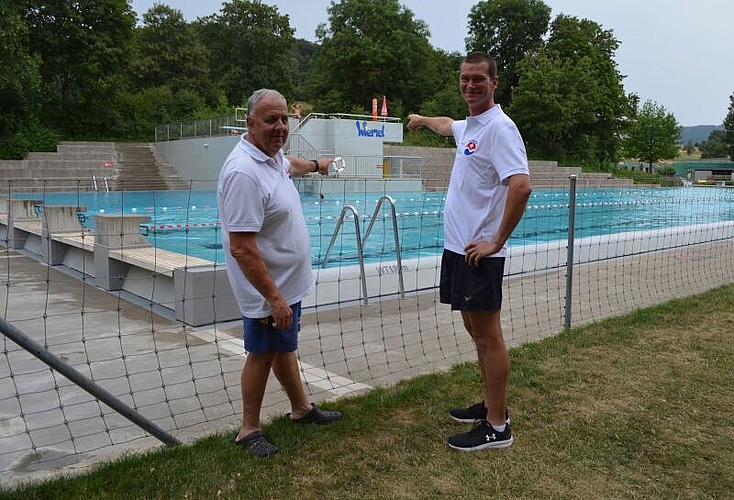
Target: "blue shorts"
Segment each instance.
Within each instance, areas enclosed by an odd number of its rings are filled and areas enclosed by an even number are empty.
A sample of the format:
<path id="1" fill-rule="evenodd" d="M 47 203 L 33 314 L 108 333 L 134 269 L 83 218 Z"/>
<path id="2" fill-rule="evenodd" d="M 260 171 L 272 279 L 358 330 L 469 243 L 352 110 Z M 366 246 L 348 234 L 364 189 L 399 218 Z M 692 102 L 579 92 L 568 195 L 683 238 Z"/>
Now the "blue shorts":
<path id="1" fill-rule="evenodd" d="M 440 303 L 450 304 L 452 310 L 471 311 L 495 311 L 501 309 L 502 295 L 502 285 L 505 257 L 487 257 L 480 260 L 479 266 L 471 266 L 466 263 L 465 256 L 444 249 L 441 266 L 440 279 Z"/>
<path id="2" fill-rule="evenodd" d="M 243 334 L 245 351 L 253 353 L 262 354 L 272 352 L 282 352 L 284 353 L 296 351 L 298 347 L 298 334 L 300 330 L 301 302 L 291 305 L 293 313 L 293 318 L 291 326 L 288 330 L 277 329 L 272 326 L 274 321 L 272 316 L 264 318 L 250 318 L 243 316 Z"/>

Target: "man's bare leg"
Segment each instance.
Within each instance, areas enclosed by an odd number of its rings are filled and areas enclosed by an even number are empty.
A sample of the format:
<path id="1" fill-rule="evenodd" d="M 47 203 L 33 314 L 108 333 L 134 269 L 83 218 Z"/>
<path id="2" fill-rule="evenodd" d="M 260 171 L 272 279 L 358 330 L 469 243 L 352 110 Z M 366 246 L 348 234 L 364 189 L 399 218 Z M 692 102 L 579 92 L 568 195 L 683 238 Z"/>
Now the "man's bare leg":
<path id="1" fill-rule="evenodd" d="M 243 414 L 241 428 L 236 439 L 239 440 L 256 431 L 260 431 L 260 412 L 267 382 L 272 364 L 273 366 L 274 352 L 262 354 L 254 353 L 248 353 L 246 359 L 241 375 L 241 390 L 243 410 Z"/>
<path id="2" fill-rule="evenodd" d="M 498 428 L 505 424 L 505 414 L 507 383 L 509 371 L 509 359 L 501 328 L 500 317 L 500 311 L 461 311 L 465 326 L 475 342 L 480 369 L 484 380 L 485 404 L 488 409 L 487 421 Z"/>
<path id="3" fill-rule="evenodd" d="M 295 352 L 287 353 L 276 353 L 273 363 L 273 371 L 281 384 L 289 399 L 291 404 L 291 417 L 295 419 L 305 416 L 312 408 L 304 388 Z"/>

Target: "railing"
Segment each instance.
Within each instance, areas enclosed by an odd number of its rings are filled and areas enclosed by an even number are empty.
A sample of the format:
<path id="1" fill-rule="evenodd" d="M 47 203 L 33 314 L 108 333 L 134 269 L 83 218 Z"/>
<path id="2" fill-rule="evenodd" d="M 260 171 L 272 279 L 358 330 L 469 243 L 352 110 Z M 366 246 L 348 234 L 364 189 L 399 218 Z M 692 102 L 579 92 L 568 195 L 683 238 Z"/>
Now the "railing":
<path id="1" fill-rule="evenodd" d="M 363 239 L 361 236 L 360 227 L 360 216 L 357 210 L 353 206 L 349 205 L 345 206 L 342 210 L 328 246 L 322 264 L 322 268 L 325 268 L 329 260 L 330 255 L 348 212 L 352 213 L 354 219 L 357 251 L 360 270 L 360 280 L 362 288 L 362 300 L 364 305 L 368 305 L 369 301 L 368 296 L 364 263 L 364 251 L 366 247 L 366 243 L 372 231 L 375 221 L 380 213 L 383 204 L 387 201 L 390 205 L 394 241 L 396 252 L 396 260 L 398 271 L 398 290 L 401 298 L 405 298 L 405 292 L 402 261 L 396 210 L 394 199 L 387 195 L 381 197 L 378 201 Z"/>
<path id="2" fill-rule="evenodd" d="M 92 174 L 92 184 L 95 191 L 99 191 L 98 186 L 96 175 Z M 103 180 L 106 192 L 109 192 L 110 190 L 107 177 L 104 177 Z"/>
<path id="3" fill-rule="evenodd" d="M 345 162 L 345 170 L 341 177 L 348 178 L 354 177 L 363 178 L 405 179 L 408 178 L 421 178 L 421 173 L 424 160 L 420 157 L 371 155 L 341 155 Z"/>
<path id="4" fill-rule="evenodd" d="M 223 117 L 218 117 L 188 122 L 179 122 L 157 126 L 155 129 L 155 141 L 160 142 L 187 138 L 206 137 L 231 134 L 232 132 L 240 133 L 246 130 L 246 122 L 243 116 L 242 108 L 237 108 L 235 114 Z"/>
<path id="5" fill-rule="evenodd" d="M 177 122 L 156 126 L 155 131 L 155 142 L 160 142 L 188 138 L 205 137 L 230 134 L 234 132 L 239 133 L 246 131 L 246 108 L 236 108 L 234 115 L 184 122 Z M 337 118 L 354 119 L 374 122 L 372 115 L 349 114 L 341 113 L 332 114 L 310 113 L 291 127 L 291 134 L 297 134 L 304 125 L 313 118 Z M 378 122 L 401 122 L 399 117 L 378 117 Z"/>
<path id="6" fill-rule="evenodd" d="M 374 211 L 366 232 L 362 241 L 361 253 L 363 254 L 368 239 L 380 210 L 384 202 L 387 201 L 390 205 L 395 248 L 396 248 L 396 260 L 398 271 L 399 289 L 400 297 L 405 298 L 404 286 L 403 269 L 401 255 L 401 248 L 399 238 L 395 201 L 391 196 L 385 195 L 379 199 Z"/>
<path id="7" fill-rule="evenodd" d="M 364 266 L 363 244 L 362 243 L 360 229 L 360 217 L 358 212 L 352 205 L 347 205 L 342 210 L 330 242 L 326 251 L 322 267 L 326 267 L 331 252 L 339 232 L 343 224 L 345 218 L 348 212 L 352 212 L 355 226 L 355 233 L 357 242 L 358 256 L 360 271 L 360 277 L 362 288 L 362 298 L 364 305 L 368 305 L 369 301 L 367 292 L 366 277 Z"/>
<path id="8" fill-rule="evenodd" d="M 318 150 L 303 136 L 299 132 L 289 134 L 288 142 L 285 149 L 288 155 L 308 159 L 313 159 L 327 155 L 332 152 L 325 150 Z"/>

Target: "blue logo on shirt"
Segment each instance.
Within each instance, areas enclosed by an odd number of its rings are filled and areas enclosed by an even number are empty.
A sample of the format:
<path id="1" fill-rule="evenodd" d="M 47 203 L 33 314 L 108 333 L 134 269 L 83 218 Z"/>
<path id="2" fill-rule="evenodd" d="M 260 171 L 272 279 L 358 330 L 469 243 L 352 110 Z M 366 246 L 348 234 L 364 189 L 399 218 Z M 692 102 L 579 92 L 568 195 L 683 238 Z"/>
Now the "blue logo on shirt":
<path id="1" fill-rule="evenodd" d="M 464 150 L 464 154 L 468 156 L 473 154 L 476 150 L 477 149 L 477 145 L 476 141 L 472 140 L 465 145 Z"/>

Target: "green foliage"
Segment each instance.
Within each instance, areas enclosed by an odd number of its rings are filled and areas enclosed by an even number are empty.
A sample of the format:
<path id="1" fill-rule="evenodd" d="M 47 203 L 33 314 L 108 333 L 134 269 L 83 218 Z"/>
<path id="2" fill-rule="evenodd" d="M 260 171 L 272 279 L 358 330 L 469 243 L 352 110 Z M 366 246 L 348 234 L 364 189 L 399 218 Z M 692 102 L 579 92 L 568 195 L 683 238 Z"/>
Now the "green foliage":
<path id="1" fill-rule="evenodd" d="M 724 158 L 728 155 L 728 151 L 726 135 L 726 130 L 713 130 L 709 135 L 708 139 L 700 144 L 699 148 L 701 152 L 701 158 L 705 159 L 714 158 Z"/>
<path id="2" fill-rule="evenodd" d="M 294 39 L 288 16 L 258 0 L 227 0 L 218 13 L 187 24 L 179 10 L 157 3 L 142 15 L 143 24 L 137 28 L 128 0 L 47 1 L 11 0 L 0 5 L 0 155 L 22 158 L 28 150 L 54 149 L 47 141 L 59 137 L 69 140 L 151 140 L 155 125 L 231 114 L 232 107 L 243 105 L 253 90 L 262 87 L 276 88 L 289 98 L 309 103 L 315 112 L 369 112 L 372 97 L 387 96 L 390 116 L 404 116 L 410 112 L 464 118 L 467 108 L 458 91 L 458 68 L 463 55 L 431 48 L 427 25 L 396 0 L 341 0 L 328 7 L 328 22 L 317 27 L 318 43 Z M 614 57 L 619 44 L 612 33 L 591 20 L 559 15 L 547 30 L 551 10 L 542 0 L 481 0 L 470 10 L 467 48 L 488 50 L 498 61 L 501 85 L 496 97 L 516 122 L 527 143 L 529 156 L 597 169 L 616 162 L 621 139 L 629 136 L 626 127 L 636 121 L 638 96 L 625 94 Z M 724 130 L 700 145 L 704 158 L 734 155 L 734 97 L 732 93 Z M 454 146 L 452 140 L 424 132 L 405 135 L 405 144 Z"/>
<path id="3" fill-rule="evenodd" d="M 119 112 L 119 119 L 113 131 L 114 136 L 120 139 L 130 141 L 153 141 L 155 127 L 162 124 L 189 119 L 206 117 L 205 106 L 201 97 L 191 90 L 181 90 L 175 93 L 165 85 L 161 87 L 149 88 L 136 93 L 127 92 L 119 94 L 115 107 Z"/>
<path id="4" fill-rule="evenodd" d="M 414 19 L 413 13 L 399 4 L 397 0 L 344 0 L 329 7 L 329 26 L 321 25 L 316 32 L 321 44 L 316 51 L 308 77 L 309 97 L 321 112 L 338 112 L 356 106 L 369 106 L 372 98 L 385 95 L 394 105 L 399 104 L 406 109 L 417 110 L 421 103 L 432 94 L 442 81 L 439 72 L 440 58 L 428 42 L 429 32 L 424 22 Z"/>
<path id="5" fill-rule="evenodd" d="M 28 30 L 20 14 L 20 9 L 4 2 L 0 7 L 0 72 L 0 131 L 0 142 L 8 140 L 22 127 L 22 123 L 31 118 L 37 112 L 38 92 L 40 83 L 39 64 L 39 58 L 28 50 Z"/>
<path id="6" fill-rule="evenodd" d="M 571 16 L 559 15 L 552 24 L 551 33 L 546 48 L 558 54 L 562 59 L 566 59 L 578 64 L 583 60 L 588 60 L 590 77 L 596 80 L 596 91 L 591 97 L 592 110 L 583 119 L 576 123 L 573 129 L 571 142 L 565 142 L 565 147 L 572 157 L 595 161 L 600 164 L 617 162 L 619 154 L 619 139 L 626 125 L 625 120 L 634 115 L 637 104 L 637 97 L 633 95 L 626 96 L 622 82 L 623 77 L 618 70 L 614 57 L 619 44 L 612 30 L 605 30 L 596 22 Z M 586 151 L 574 150 L 574 146 L 584 142 L 592 143 L 595 149 Z"/>
<path id="7" fill-rule="evenodd" d="M 196 26 L 200 38 L 212 54 L 210 75 L 217 80 L 217 86 L 223 90 L 232 105 L 243 105 L 253 92 L 260 88 L 275 88 L 287 96 L 294 92 L 293 75 L 297 62 L 292 55 L 295 43 L 294 30 L 289 24 L 287 15 L 281 15 L 276 7 L 265 4 L 257 0 L 232 0 L 224 3 L 220 13 L 198 20 Z"/>
<path id="8" fill-rule="evenodd" d="M 588 20 L 560 15 L 553 21 L 550 37 L 545 47 L 525 57 L 516 67 L 520 77 L 519 84 L 513 95 L 513 102 L 508 111 L 515 121 L 528 144 L 528 151 L 531 157 L 569 161 L 600 166 L 616 162 L 618 155 L 619 139 L 628 118 L 633 115 L 637 96 L 625 95 L 621 76 L 612 57 L 618 44 L 611 30 L 603 30 L 600 25 Z"/>
<path id="9" fill-rule="evenodd" d="M 424 128 L 416 131 L 405 131 L 403 138 L 403 145 L 407 146 L 428 147 L 443 147 L 445 148 L 456 147 L 456 143 L 452 137 L 447 137 L 441 136 L 427 129 Z"/>
<path id="10" fill-rule="evenodd" d="M 657 173 L 661 176 L 675 176 L 677 173 L 676 168 L 670 165 L 665 165 L 667 166 L 660 167 L 657 171 Z"/>
<path id="11" fill-rule="evenodd" d="M 185 21 L 181 12 L 165 5 L 155 4 L 143 16 L 144 27 L 136 29 L 136 43 L 137 53 L 131 67 L 134 83 L 133 88 L 137 90 L 163 86 L 169 87 L 174 93 L 180 90 L 194 90 L 204 94 L 210 94 L 209 55 L 207 50 L 199 39 L 197 31 Z"/>
<path id="12" fill-rule="evenodd" d="M 552 158 L 564 154 L 565 150 L 564 146 L 575 139 L 573 133 L 577 123 L 593 120 L 594 100 L 598 85 L 591 72 L 591 62 L 587 57 L 577 62 L 567 59 L 563 59 L 556 53 L 543 50 L 524 59 L 518 66 L 521 83 L 515 93 L 514 100 L 508 111 L 515 121 L 528 145 L 529 153 L 534 156 Z"/>
<path id="13" fill-rule="evenodd" d="M 457 81 L 454 81 L 443 88 L 421 106 L 420 113 L 427 116 L 448 116 L 455 119 L 462 119 L 466 117 L 467 113 L 467 106 L 460 94 Z"/>
<path id="14" fill-rule="evenodd" d="M 28 121 L 21 125 L 18 130 L 4 137 L 0 138 L 0 159 L 13 159 L 17 160 L 25 158 L 28 152 L 33 151 L 55 151 L 59 138 L 58 134 L 40 124 L 37 118 L 33 117 Z"/>
<path id="15" fill-rule="evenodd" d="M 725 132 L 724 139 L 726 143 L 728 150 L 728 154 L 731 160 L 734 161 L 734 93 L 732 93 L 729 99 L 730 103 L 728 108 L 728 112 L 725 118 L 723 123 Z"/>
<path id="16" fill-rule="evenodd" d="M 71 2 L 60 0 L 50 0 L 42 3 L 28 2 L 24 5 L 22 15 L 29 31 L 29 51 L 40 58 L 41 94 L 42 114 L 43 122 L 69 136 L 91 138 L 100 135 L 99 127 L 106 127 L 115 116 L 108 106 L 126 80 L 124 74 L 128 62 L 135 16 L 127 0 L 87 0 L 83 2 Z"/>
<path id="17" fill-rule="evenodd" d="M 512 101 L 513 89 L 518 85 L 519 79 L 516 66 L 526 55 L 539 49 L 543 43 L 543 36 L 548 30 L 551 12 L 551 8 L 541 0 L 487 0 L 479 2 L 471 8 L 469 16 L 469 35 L 465 42 L 468 51 L 480 50 L 489 53 L 497 61 L 499 85 L 495 98 L 496 102 L 509 106 Z"/>
<path id="18" fill-rule="evenodd" d="M 643 105 L 641 109 L 637 114 L 636 119 L 631 122 L 624 145 L 627 156 L 637 158 L 649 165 L 663 159 L 672 159 L 677 156 L 679 149 L 677 142 L 680 136 L 681 129 L 674 116 L 666 111 L 664 107 L 658 105 L 648 99 Z"/>
<path id="19" fill-rule="evenodd" d="M 307 84 L 306 78 L 310 65 L 311 60 L 317 48 L 315 43 L 297 38 L 292 53 L 292 57 L 295 62 L 295 69 L 293 77 L 294 90 L 293 98 L 299 101 L 307 99 Z"/>

